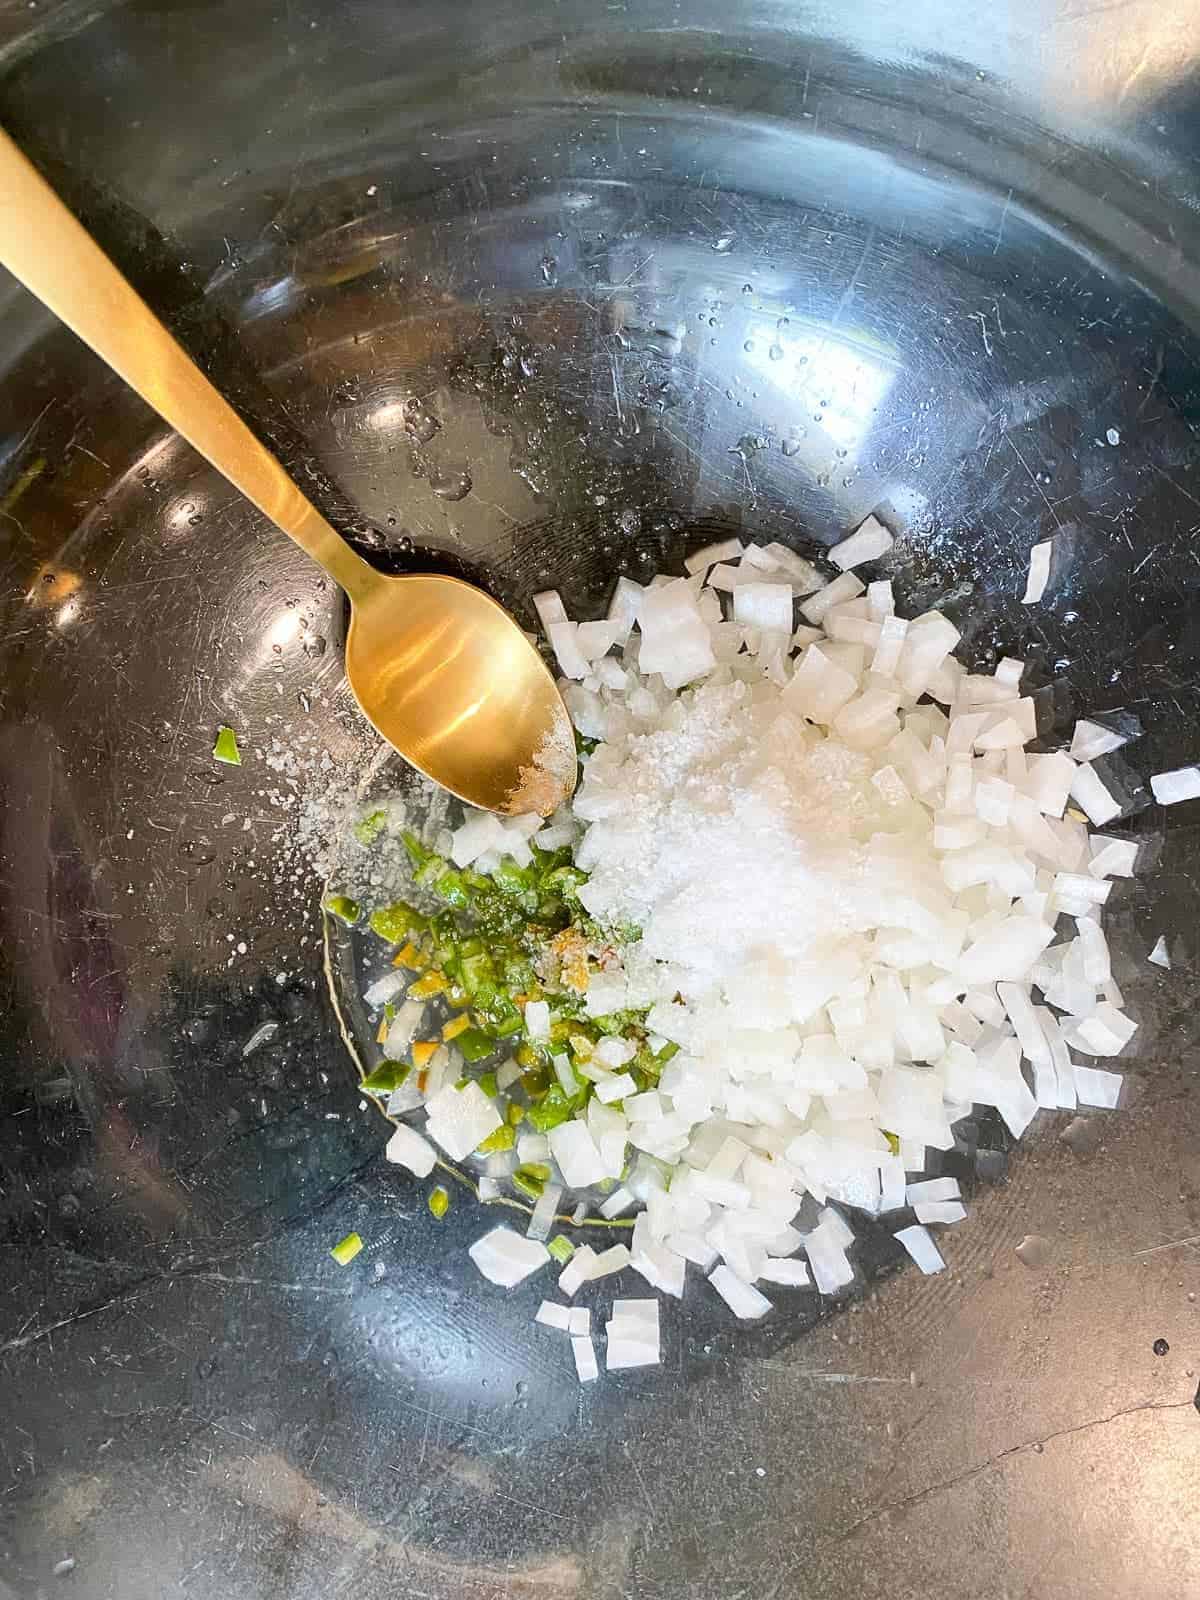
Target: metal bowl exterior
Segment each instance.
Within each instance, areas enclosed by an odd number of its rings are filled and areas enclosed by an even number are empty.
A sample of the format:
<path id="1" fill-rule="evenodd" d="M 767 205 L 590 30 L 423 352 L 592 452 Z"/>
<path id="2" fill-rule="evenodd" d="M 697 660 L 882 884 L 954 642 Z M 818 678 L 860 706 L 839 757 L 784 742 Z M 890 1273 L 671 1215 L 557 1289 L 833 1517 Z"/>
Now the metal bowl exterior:
<path id="1" fill-rule="evenodd" d="M 666 1325 L 664 1369 L 580 1387 L 554 1334 L 530 1326 L 539 1291 L 490 1292 L 464 1254 L 491 1220 L 461 1201 L 435 1223 L 419 1189 L 383 1164 L 326 1001 L 315 886 L 296 864 L 298 788 L 374 758 L 341 675 L 344 615 L 320 577 L 15 288 L 0 288 L 0 962 L 0 1250 L 0 1583 L 18 1594 L 323 1598 L 332 1593 L 572 1597 L 1014 1595 L 1158 1600 L 1193 1587 L 1197 1205 L 1195 828 L 1187 806 L 1134 819 L 1155 867 L 1113 906 L 1117 977 L 1140 1023 L 1131 1106 L 1112 1118 L 1049 1119 L 981 1186 L 941 1279 L 916 1282 L 876 1240 L 846 1314 L 796 1293 L 757 1331 L 734 1328 L 699 1280 Z M 1197 282 L 1195 20 L 1181 3 L 1090 8 L 1027 3 L 970 14 L 938 4 L 380 4 L 0 6 L 0 114 L 162 315 L 365 556 L 389 571 L 449 570 L 481 581 L 532 626 L 531 594 L 555 583 L 576 615 L 601 604 L 615 571 L 643 577 L 727 528 L 821 546 L 879 508 L 907 556 L 903 601 L 962 617 L 972 650 L 1025 653 L 1061 684 L 1061 715 L 1126 707 L 1146 728 L 1134 760 L 1143 776 L 1197 756 Z M 1052 536 L 1057 560 L 1044 605 L 1020 605 L 1029 546 Z M 225 722 L 242 734 L 243 768 L 214 767 L 212 735 Z M 351 1228 L 368 1248 L 344 1271 L 326 1253 Z M 1160 933 L 1173 952 L 1169 975 L 1144 961 Z"/>

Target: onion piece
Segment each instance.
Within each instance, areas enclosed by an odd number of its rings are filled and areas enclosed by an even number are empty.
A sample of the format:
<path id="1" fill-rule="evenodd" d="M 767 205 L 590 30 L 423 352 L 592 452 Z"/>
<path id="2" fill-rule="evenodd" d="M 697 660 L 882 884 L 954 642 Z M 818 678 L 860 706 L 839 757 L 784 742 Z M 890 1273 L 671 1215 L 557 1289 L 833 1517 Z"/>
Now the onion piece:
<path id="1" fill-rule="evenodd" d="M 465 1160 L 492 1133 L 502 1125 L 502 1119 L 493 1100 L 473 1081 L 468 1081 L 461 1090 L 449 1083 L 427 1102 L 428 1120 L 426 1130 L 454 1162 Z"/>
<path id="2" fill-rule="evenodd" d="M 1115 799 L 1094 767 L 1088 762 L 1077 768 L 1071 780 L 1070 793 L 1095 826 L 1101 826 L 1120 815 L 1122 808 L 1119 801 Z M 1197 782 L 1196 793 L 1200 795 L 1200 771 L 1197 771 Z M 1152 777 L 1151 784 L 1153 789 L 1155 781 Z M 1187 798 L 1181 793 L 1177 798 Z"/>
<path id="3" fill-rule="evenodd" d="M 1093 721 L 1082 719 L 1076 722 L 1072 737 L 1069 753 L 1073 760 L 1082 763 L 1091 761 L 1097 757 L 1120 748 L 1128 742 L 1128 737 Z"/>
<path id="4" fill-rule="evenodd" d="M 384 975 L 370 985 L 363 993 L 363 1003 L 369 1010 L 376 1010 L 392 1000 L 408 983 L 408 975 L 401 971 L 393 971 Z"/>
<path id="5" fill-rule="evenodd" d="M 901 1244 L 923 1273 L 930 1274 L 943 1270 L 946 1264 L 932 1237 L 924 1226 L 914 1225 L 896 1232 L 894 1236 Z"/>
<path id="6" fill-rule="evenodd" d="M 873 515 L 869 515 L 853 534 L 832 547 L 828 552 L 829 560 L 843 572 L 861 564 L 878 559 L 891 549 L 894 543 L 893 534 Z"/>
<path id="7" fill-rule="evenodd" d="M 552 1128 L 547 1135 L 554 1158 L 568 1188 L 581 1189 L 601 1181 L 607 1174 L 605 1163 L 588 1127 L 583 1121 L 571 1120 Z"/>
<path id="8" fill-rule="evenodd" d="M 909 1204 L 936 1202 L 954 1200 L 960 1197 L 959 1181 L 951 1177 L 940 1177 L 907 1184 L 906 1197 Z"/>
<path id="9" fill-rule="evenodd" d="M 576 624 L 565 621 L 549 623 L 546 628 L 546 633 L 563 676 L 570 679 L 582 679 L 588 675 L 589 664 L 578 643 L 578 630 Z"/>
<path id="10" fill-rule="evenodd" d="M 535 1323 L 568 1333 L 571 1329 L 572 1308 L 558 1303 L 543 1299 L 534 1318 Z"/>
<path id="11" fill-rule="evenodd" d="M 599 1369 L 592 1340 L 589 1336 L 572 1334 L 571 1339 L 572 1351 L 578 1379 L 582 1383 L 592 1381 L 599 1377 Z"/>
<path id="12" fill-rule="evenodd" d="M 745 1320 L 758 1320 L 772 1309 L 771 1302 L 751 1285 L 738 1278 L 727 1265 L 718 1265 L 709 1275 L 708 1281 L 738 1318 Z"/>
<path id="13" fill-rule="evenodd" d="M 733 596 L 733 613 L 735 621 L 747 626 L 777 631 L 790 635 L 792 627 L 792 615 L 793 605 L 790 585 L 760 582 L 739 584 Z"/>
<path id="14" fill-rule="evenodd" d="M 606 1219 L 610 1220 L 620 1215 L 636 1203 L 635 1196 L 622 1184 L 600 1205 L 600 1215 Z"/>
<path id="15" fill-rule="evenodd" d="M 655 1299 L 615 1300 L 607 1327 L 606 1367 L 609 1371 L 641 1366 L 661 1364 L 659 1306 Z"/>
<path id="16" fill-rule="evenodd" d="M 504 1287 L 512 1288 L 549 1261 L 549 1254 L 544 1245 L 523 1237 L 504 1225 L 500 1225 L 475 1242 L 468 1252 L 481 1274 L 490 1281 Z"/>
<path id="17" fill-rule="evenodd" d="M 534 595 L 532 603 L 544 630 L 548 629 L 551 624 L 565 622 L 569 619 L 559 593 L 555 590 L 547 590 Z"/>
<path id="18" fill-rule="evenodd" d="M 1080 1105 L 1113 1109 L 1118 1105 L 1123 1079 L 1122 1075 L 1077 1064 L 1074 1069 L 1075 1084 L 1078 1101 Z"/>
<path id="19" fill-rule="evenodd" d="M 559 1292 L 569 1299 L 574 1295 L 582 1284 L 589 1279 L 591 1268 L 596 1259 L 596 1253 L 590 1246 L 585 1245 L 579 1247 L 559 1275 L 558 1284 Z"/>
<path id="20" fill-rule="evenodd" d="M 913 1209 L 919 1224 L 937 1223 L 950 1224 L 964 1220 L 967 1214 L 964 1206 L 956 1199 L 946 1201 L 929 1201 L 916 1204 Z"/>
<path id="21" fill-rule="evenodd" d="M 631 1264 L 630 1251 L 626 1245 L 618 1243 L 595 1255 L 588 1268 L 588 1282 L 619 1272 Z"/>
<path id="22" fill-rule="evenodd" d="M 616 626 L 616 644 L 622 648 L 628 640 L 637 619 L 644 590 L 641 585 L 623 576 L 618 578 L 607 612 L 607 620 Z"/>
<path id="23" fill-rule="evenodd" d="M 689 576 L 706 570 L 719 563 L 739 560 L 744 553 L 744 545 L 735 536 L 727 539 L 706 545 L 685 558 L 684 566 Z"/>
<path id="24" fill-rule="evenodd" d="M 415 1129 L 403 1123 L 395 1128 L 385 1148 L 385 1157 L 390 1162 L 404 1166 L 420 1179 L 429 1175 L 437 1161 L 437 1155 L 433 1146 Z"/>
<path id="25" fill-rule="evenodd" d="M 1153 775 L 1150 779 L 1150 787 L 1157 802 L 1165 806 L 1200 797 L 1200 767 L 1190 766 Z"/>
<path id="26" fill-rule="evenodd" d="M 808 1268 L 803 1261 L 781 1258 L 769 1258 L 760 1270 L 757 1281 L 777 1285 L 791 1287 L 807 1287 L 811 1285 L 811 1279 Z"/>
<path id="27" fill-rule="evenodd" d="M 806 620 L 814 626 L 820 625 L 827 611 L 835 606 L 855 598 L 864 592 L 865 586 L 852 572 L 845 572 L 801 604 L 800 609 Z"/>
<path id="28" fill-rule="evenodd" d="M 561 1186 L 547 1184 L 535 1202 L 527 1229 L 527 1237 L 539 1241 L 547 1238 L 555 1219 L 563 1191 Z"/>

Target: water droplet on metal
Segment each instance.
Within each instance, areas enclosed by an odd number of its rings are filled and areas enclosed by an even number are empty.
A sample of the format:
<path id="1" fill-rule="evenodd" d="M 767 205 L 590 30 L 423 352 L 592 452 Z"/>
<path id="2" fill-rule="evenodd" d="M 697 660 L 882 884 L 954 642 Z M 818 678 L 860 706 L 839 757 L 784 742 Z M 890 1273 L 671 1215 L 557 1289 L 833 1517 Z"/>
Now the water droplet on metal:
<path id="1" fill-rule="evenodd" d="M 711 248 L 717 253 L 727 253 L 733 246 L 736 241 L 736 235 L 732 234 L 722 235 L 712 242 Z"/>
<path id="2" fill-rule="evenodd" d="M 556 259 L 548 254 L 541 259 L 540 266 L 541 275 L 546 284 L 552 286 L 557 283 L 557 273 L 558 265 Z"/>
<path id="3" fill-rule="evenodd" d="M 318 658 L 323 655 L 327 647 L 327 641 L 324 636 L 314 633 L 308 633 L 303 642 L 304 653 L 312 657 Z"/>
<path id="4" fill-rule="evenodd" d="M 768 354 L 771 361 L 778 361 L 782 359 L 785 353 L 783 347 L 777 343 L 773 343 L 769 348 Z"/>
<path id="5" fill-rule="evenodd" d="M 435 469 L 430 472 L 428 480 L 433 493 L 443 500 L 454 502 L 462 500 L 472 490 L 472 480 L 469 473 L 464 469 L 451 469 L 447 471 Z"/>
<path id="6" fill-rule="evenodd" d="M 424 407 L 423 403 L 415 397 L 406 403 L 404 411 L 404 428 L 417 443 L 427 443 L 439 431 L 440 423 Z"/>
<path id="7" fill-rule="evenodd" d="M 1050 1241 L 1042 1235 L 1029 1234 L 1016 1246 L 1015 1253 L 1025 1267 L 1036 1270 L 1044 1266 L 1049 1262 L 1052 1253 Z"/>

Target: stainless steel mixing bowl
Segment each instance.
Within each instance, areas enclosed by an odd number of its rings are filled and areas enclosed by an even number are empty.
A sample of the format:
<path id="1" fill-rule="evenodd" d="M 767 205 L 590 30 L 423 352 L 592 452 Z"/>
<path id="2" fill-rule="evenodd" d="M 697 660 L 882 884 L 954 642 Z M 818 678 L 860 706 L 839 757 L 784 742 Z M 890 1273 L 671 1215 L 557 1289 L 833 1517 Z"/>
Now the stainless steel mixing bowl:
<path id="1" fill-rule="evenodd" d="M 580 1390 L 555 1337 L 529 1325 L 538 1292 L 488 1292 L 463 1253 L 484 1220 L 465 1202 L 436 1224 L 415 1187 L 383 1165 L 324 995 L 314 885 L 295 870 L 271 739 L 301 740 L 343 770 L 372 756 L 340 677 L 340 607 L 308 566 L 22 293 L 0 287 L 0 962 L 0 1594 L 306 1600 L 338 1594 L 579 1600 L 909 1596 L 1153 1600 L 1197 1590 L 1199 1192 L 1195 808 L 1132 817 L 1156 864 L 1112 909 L 1118 977 L 1141 1024 L 1128 1107 L 1113 1116 L 1046 1116 L 1012 1157 L 977 1128 L 949 1158 L 981 1182 L 942 1279 L 918 1281 L 876 1240 L 847 1307 L 792 1294 L 755 1333 L 734 1328 L 696 1285 L 667 1317 L 665 1366 Z M 1142 776 L 1197 756 L 1199 488 L 1195 5 L 1175 0 L 1092 7 L 1025 0 L 992 9 L 786 0 L 468 3 L 7 0 L 0 8 L 0 114 L 159 311 L 372 561 L 468 572 L 517 609 L 552 582 L 578 614 L 600 603 L 616 571 L 646 575 L 718 529 L 826 545 L 878 508 L 902 538 L 905 602 L 953 610 L 981 661 L 1000 647 L 1036 658 L 1059 715 L 1126 708 L 1147 730 L 1132 754 Z M 1030 545 L 1054 537 L 1056 574 L 1042 606 L 1019 604 Z M 213 768 L 217 724 L 242 732 L 245 766 Z M 369 1249 L 343 1272 L 326 1250 L 352 1227 Z M 1144 961 L 1160 933 L 1171 943 L 1169 975 Z M 243 1045 L 268 1020 L 278 1031 L 246 1057 Z"/>

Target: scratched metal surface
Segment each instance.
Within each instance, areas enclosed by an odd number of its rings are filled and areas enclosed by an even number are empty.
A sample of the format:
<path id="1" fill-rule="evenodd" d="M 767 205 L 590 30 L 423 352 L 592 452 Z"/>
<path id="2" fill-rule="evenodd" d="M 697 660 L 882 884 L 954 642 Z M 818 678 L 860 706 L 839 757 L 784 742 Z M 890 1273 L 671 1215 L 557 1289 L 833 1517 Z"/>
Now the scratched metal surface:
<path id="1" fill-rule="evenodd" d="M 361 1114 L 321 984 L 309 885 L 280 868 L 270 776 L 252 752 L 279 715 L 310 728 L 343 767 L 373 755 L 339 680 L 339 604 L 315 573 L 8 283 L 0 291 L 0 920 L 0 1594 L 207 1600 L 527 1596 L 555 1600 L 916 1596 L 1150 1600 L 1196 1592 L 1200 1237 L 1195 810 L 1137 815 L 1156 867 L 1112 908 L 1119 979 L 1141 1023 L 1128 1108 L 1112 1118 L 1050 1116 L 978 1189 L 970 1221 L 943 1240 L 950 1271 L 925 1282 L 880 1253 L 842 1306 L 793 1295 L 752 1333 L 715 1316 L 698 1283 L 665 1316 L 665 1366 L 579 1390 L 556 1336 L 530 1330 L 537 1285 L 505 1297 L 480 1285 L 463 1252 L 484 1221 L 462 1202 L 440 1226 L 379 1154 L 382 1130 Z M 520 607 L 549 579 L 579 608 L 599 603 L 615 570 L 649 571 L 699 528 L 739 527 L 824 544 L 880 504 L 903 535 L 906 598 L 969 617 L 972 648 L 1029 652 L 1081 707 L 1136 711 L 1142 774 L 1196 755 L 1199 491 L 1193 6 L 954 5 L 412 5 L 77 5 L 0 5 L 0 110 L 147 293 L 373 560 L 451 563 Z M 1053 534 L 1058 556 L 1045 605 L 1017 605 L 1030 543 Z M 246 766 L 213 772 L 212 729 L 225 720 L 245 731 Z M 325 1253 L 351 1227 L 369 1248 L 344 1272 Z M 1164 931 L 1175 963 L 1168 976 L 1143 961 Z M 266 1019 L 280 1032 L 245 1061 L 241 1044 Z M 1014 1254 L 1026 1234 L 1046 1241 L 1033 1268 Z M 414 394 L 437 429 L 403 427 Z"/>

